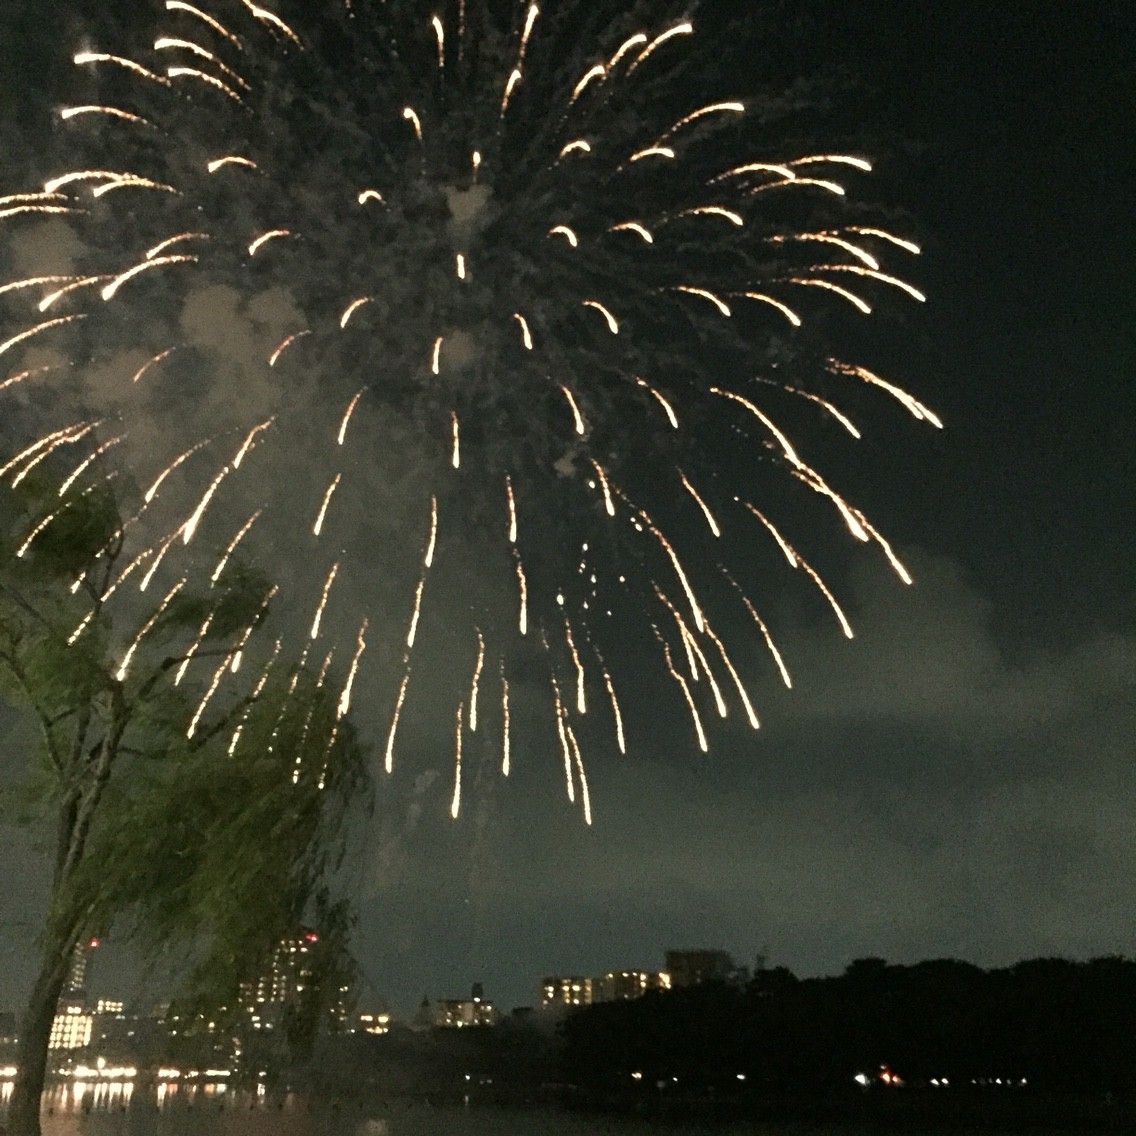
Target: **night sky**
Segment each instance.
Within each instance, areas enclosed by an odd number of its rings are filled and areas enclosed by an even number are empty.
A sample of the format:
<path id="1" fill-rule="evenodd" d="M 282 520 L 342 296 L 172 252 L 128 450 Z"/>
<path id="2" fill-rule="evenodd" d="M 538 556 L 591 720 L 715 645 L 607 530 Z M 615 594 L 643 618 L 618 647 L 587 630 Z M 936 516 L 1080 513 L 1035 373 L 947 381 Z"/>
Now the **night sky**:
<path id="1" fill-rule="evenodd" d="M 360 837 L 347 881 L 360 906 L 357 950 L 373 998 L 408 1012 L 422 995 L 460 997 L 474 980 L 505 1007 L 533 1002 L 541 975 L 661 967 L 665 948 L 721 946 L 747 965 L 759 954 L 802 975 L 834 972 L 869 953 L 900 962 L 947 955 L 993 966 L 1036 955 L 1133 954 L 1131 913 L 1136 909 L 1136 625 L 1133 618 L 1133 382 L 1136 336 L 1132 207 L 1133 18 L 1122 2 L 968 4 L 786 0 L 772 8 L 794 28 L 787 57 L 763 27 L 751 68 L 841 69 L 848 88 L 835 115 L 837 134 L 857 122 L 878 142 L 876 188 L 908 211 L 925 249 L 917 279 L 931 299 L 885 349 L 883 363 L 946 421 L 946 432 L 908 432 L 864 479 L 862 497 L 912 569 L 917 583 L 906 590 L 873 558 L 851 558 L 841 594 L 858 632 L 853 643 L 806 617 L 780 636 L 797 684 L 791 693 L 769 682 L 759 690 L 762 732 L 722 731 L 706 757 L 667 729 L 624 759 L 606 755 L 591 760 L 594 829 L 565 805 L 554 754 L 521 764 L 512 779 L 478 784 L 459 823 L 449 821 L 449 755 L 378 785 L 375 820 Z M 39 5 L 8 0 L 0 12 L 0 142 L 26 156 L 35 108 L 47 98 L 71 48 L 39 26 Z M 40 868 L 27 836 L 0 828 L 0 1008 L 16 1005 L 29 979 Z M 95 976 L 101 992 L 151 993 L 111 947 Z M 0 186 L 24 189 L 22 169 L 0 150 Z M 0 729 L 19 739 L 19 726 L 0 716 Z"/>

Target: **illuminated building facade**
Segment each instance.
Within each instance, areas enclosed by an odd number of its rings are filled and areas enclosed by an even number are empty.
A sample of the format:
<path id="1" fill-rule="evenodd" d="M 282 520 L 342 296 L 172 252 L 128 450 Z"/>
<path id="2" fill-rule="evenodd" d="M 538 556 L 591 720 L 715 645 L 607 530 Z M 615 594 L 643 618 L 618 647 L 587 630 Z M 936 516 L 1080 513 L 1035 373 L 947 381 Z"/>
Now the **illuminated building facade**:
<path id="1" fill-rule="evenodd" d="M 631 1000 L 641 997 L 653 990 L 667 990 L 671 988 L 671 975 L 666 971 L 625 970 L 609 972 L 599 979 L 595 980 L 595 1002 L 607 1002 Z"/>
<path id="2" fill-rule="evenodd" d="M 472 989 L 471 997 L 467 999 L 442 999 L 435 1002 L 433 1014 L 433 1025 L 440 1028 L 460 1028 L 493 1026 L 498 1021 L 499 1015 L 493 1003 L 484 998 L 483 989 L 481 983 L 475 983 Z"/>
<path id="3" fill-rule="evenodd" d="M 73 1050 L 86 1048 L 90 1043 L 94 1025 L 94 1016 L 89 1010 L 83 1000 L 62 1000 L 57 1010 L 52 1026 L 49 1041 L 49 1050 Z"/>
<path id="4" fill-rule="evenodd" d="M 594 999 L 594 981 L 591 977 L 573 976 L 550 976 L 543 979 L 541 985 L 541 1009 L 548 1009 L 567 1006 L 590 1005 Z"/>

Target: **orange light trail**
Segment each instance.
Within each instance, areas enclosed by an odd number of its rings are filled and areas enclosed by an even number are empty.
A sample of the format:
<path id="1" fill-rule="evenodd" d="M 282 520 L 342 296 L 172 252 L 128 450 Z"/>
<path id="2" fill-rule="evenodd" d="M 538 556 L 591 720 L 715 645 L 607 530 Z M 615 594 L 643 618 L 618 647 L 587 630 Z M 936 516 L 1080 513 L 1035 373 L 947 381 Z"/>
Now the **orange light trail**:
<path id="1" fill-rule="evenodd" d="M 230 465 L 224 467 L 216 476 L 201 500 L 195 511 L 180 530 L 183 537 L 183 544 L 187 546 L 191 542 L 202 519 L 209 505 L 224 479 L 231 473 L 234 467 Z"/>
<path id="2" fill-rule="evenodd" d="M 340 697 L 337 709 L 337 718 L 341 719 L 349 712 L 352 698 L 352 692 L 362 656 L 366 648 L 365 636 L 369 626 L 369 621 L 364 619 L 358 632 L 355 651 L 345 684 Z"/>
<path id="3" fill-rule="evenodd" d="M 654 244 L 654 237 L 652 233 L 640 223 L 631 221 L 617 224 L 610 227 L 608 231 L 612 232 L 629 231 L 637 234 L 648 244 Z"/>
<path id="4" fill-rule="evenodd" d="M 550 675 L 554 699 L 554 710 L 564 769 L 567 795 L 570 803 L 575 803 L 575 791 L 570 748 L 565 727 L 565 710 L 561 697 L 559 686 L 554 673 Z"/>
<path id="5" fill-rule="evenodd" d="M 598 481 L 600 487 L 604 498 L 606 511 L 609 516 L 614 517 L 616 512 L 615 505 L 607 473 L 599 464 L 595 459 L 591 459 L 591 463 L 596 473 Z"/>
<path id="6" fill-rule="evenodd" d="M 284 229 L 268 230 L 253 240 L 248 247 L 248 256 L 255 257 L 260 250 L 270 241 L 294 236 L 291 230 Z"/>
<path id="7" fill-rule="evenodd" d="M 649 392 L 659 403 L 664 410 L 672 427 L 677 430 L 679 427 L 679 421 L 671 404 L 661 393 L 654 388 L 645 380 L 638 376 L 636 379 L 637 384 Z"/>
<path id="8" fill-rule="evenodd" d="M 349 422 L 364 391 L 362 388 L 353 397 L 347 407 L 339 428 L 337 439 L 337 444 L 343 446 L 345 442 L 346 434 Z"/>
<path id="9" fill-rule="evenodd" d="M 586 434 L 586 426 L 575 397 L 569 388 L 561 383 L 560 388 L 566 399 L 571 409 L 574 418 L 575 430 L 578 436 L 583 436 Z"/>
<path id="10" fill-rule="evenodd" d="M 287 38 L 296 46 L 303 49 L 304 45 L 299 36 L 281 19 L 274 13 L 257 5 L 250 0 L 240 0 L 245 8 L 259 21 L 277 30 Z"/>
<path id="11" fill-rule="evenodd" d="M 257 521 L 264 509 L 258 509 L 241 527 L 232 541 L 229 541 L 223 557 L 219 560 L 213 574 L 209 578 L 209 587 L 215 587 L 228 562 L 232 558 L 237 546 L 249 535 L 249 530 Z"/>
<path id="12" fill-rule="evenodd" d="M 783 314 L 793 327 L 799 327 L 803 324 L 800 316 L 791 308 L 782 301 L 770 295 L 751 291 L 747 291 L 734 294 L 773 307 Z"/>
<path id="13" fill-rule="evenodd" d="M 682 285 L 673 286 L 672 291 L 692 295 L 704 299 L 713 304 L 722 315 L 728 318 L 732 316 L 732 312 L 729 306 L 716 294 L 706 289 L 694 286 Z"/>
<path id="14" fill-rule="evenodd" d="M 143 117 L 116 107 L 94 104 L 63 108 L 60 112 L 60 118 L 65 121 L 75 117 L 86 115 L 103 115 L 115 118 L 137 125 L 153 127 L 153 124 Z"/>
<path id="15" fill-rule="evenodd" d="M 471 681 L 469 709 L 469 728 L 472 734 L 477 731 L 477 709 L 480 681 L 485 658 L 485 646 L 484 639 L 480 631 L 478 631 L 478 653 Z"/>
<path id="16" fill-rule="evenodd" d="M 689 603 L 698 631 L 702 632 L 704 628 L 704 617 L 688 579 L 675 550 L 670 543 L 645 510 L 639 509 L 639 516 L 667 555 L 677 576 Z"/>
<path id="17" fill-rule="evenodd" d="M 332 567 L 325 582 L 319 603 L 315 614 L 310 632 L 310 637 L 313 641 L 317 639 L 319 635 L 321 621 L 326 608 L 331 590 L 339 570 L 339 564 L 335 563 Z"/>
<path id="18" fill-rule="evenodd" d="M 220 158 L 212 160 L 207 164 L 207 172 L 212 174 L 227 166 L 236 165 L 256 171 L 260 169 L 255 161 L 239 155 L 227 155 Z"/>
<path id="19" fill-rule="evenodd" d="M 166 0 L 166 10 L 171 11 L 182 11 L 202 21 L 216 33 L 225 39 L 239 50 L 243 50 L 243 45 L 239 38 L 213 17 L 197 8 L 181 0 Z"/>
<path id="20" fill-rule="evenodd" d="M 422 144 L 423 138 L 423 134 L 421 121 L 416 111 L 411 107 L 408 106 L 403 109 L 402 116 L 405 120 L 411 123 L 418 141 Z"/>
<path id="21" fill-rule="evenodd" d="M 452 819 L 457 820 L 460 813 L 462 781 L 462 726 L 464 706 L 459 702 L 455 718 L 455 761 L 454 788 L 450 811 Z"/>
<path id="22" fill-rule="evenodd" d="M 402 679 L 388 735 L 385 753 L 384 768 L 386 773 L 390 774 L 393 770 L 394 750 L 398 726 L 407 691 L 410 675 L 410 670 L 408 665 Z"/>
<path id="23" fill-rule="evenodd" d="M 586 675 L 580 655 L 576 645 L 570 621 L 565 618 L 565 627 L 566 641 L 577 673 L 577 712 L 583 716 L 587 713 L 586 690 Z"/>
<path id="24" fill-rule="evenodd" d="M 305 329 L 296 333 L 291 334 L 282 341 L 271 354 L 268 359 L 268 363 L 270 367 L 274 367 L 285 351 L 299 340 L 313 333 L 309 329 Z"/>
<path id="25" fill-rule="evenodd" d="M 708 752 L 708 743 L 696 705 L 687 681 L 681 673 L 675 668 L 668 644 L 660 637 L 666 665 L 668 672 L 679 686 L 686 702 L 691 716 L 700 750 L 704 753 Z"/>
<path id="26" fill-rule="evenodd" d="M 136 371 L 131 380 L 132 384 L 138 383 L 150 369 L 158 365 L 177 351 L 179 348 L 174 346 L 154 356 L 145 363 Z"/>
<path id="27" fill-rule="evenodd" d="M 602 64 L 596 64 L 587 71 L 578 81 L 574 87 L 568 103 L 569 108 L 580 98 L 590 83 L 597 79 L 606 79 L 608 72 L 606 67 Z"/>
<path id="28" fill-rule="evenodd" d="M 160 257 L 142 262 L 116 277 L 113 281 L 102 289 L 100 295 L 104 301 L 110 301 L 124 284 L 137 276 L 156 268 L 177 264 L 190 263 L 196 263 L 199 259 L 194 255 L 183 254 Z"/>
<path id="29" fill-rule="evenodd" d="M 706 633 L 714 643 L 718 650 L 724 665 L 730 674 L 741 700 L 752 729 L 756 730 L 760 729 L 760 721 L 753 707 L 743 683 L 720 638 L 708 624 Z"/>
<path id="30" fill-rule="evenodd" d="M 515 498 L 510 476 L 506 478 L 506 492 L 509 518 L 508 537 L 510 543 L 516 545 L 518 534 L 518 524 Z"/>
<path id="31" fill-rule="evenodd" d="M 746 501 L 739 502 L 754 515 L 771 534 L 785 556 L 790 566 L 795 569 L 799 567 L 800 561 L 798 555 L 795 550 L 766 516 L 752 504 Z"/>
<path id="32" fill-rule="evenodd" d="M 621 754 L 626 754 L 626 747 L 622 715 L 612 679 L 609 672 L 603 665 L 601 659 L 601 668 L 613 715 L 616 735 L 617 745 Z"/>
<path id="33" fill-rule="evenodd" d="M 139 631 L 125 655 L 121 664 L 116 673 L 116 678 L 118 682 L 124 681 L 129 670 L 130 664 L 142 640 L 156 624 L 171 603 L 187 582 L 188 578 L 184 577 L 174 585 Z"/>
<path id="34" fill-rule="evenodd" d="M 567 239 L 572 248 L 577 248 L 579 244 L 579 240 L 577 234 L 570 227 L 561 224 L 550 229 L 548 235 L 562 235 Z"/>
<path id="35" fill-rule="evenodd" d="M 502 775 L 506 777 L 510 776 L 511 761 L 509 685 L 507 679 L 504 675 L 502 666 L 501 680 L 502 684 Z"/>
<path id="36" fill-rule="evenodd" d="M 724 397 L 741 405 L 762 423 L 776 439 L 781 448 L 784 457 L 797 469 L 801 469 L 805 467 L 786 435 L 752 401 L 735 392 L 714 386 L 709 388 L 710 392 Z"/>
<path id="37" fill-rule="evenodd" d="M 521 329 L 523 342 L 526 350 L 533 351 L 533 341 L 530 328 L 528 322 L 524 316 L 518 313 L 514 313 L 514 317 Z"/>
<path id="38" fill-rule="evenodd" d="M 527 581 L 522 562 L 518 553 L 514 549 L 516 572 L 519 591 L 519 633 L 523 636 L 527 636 L 528 624 L 528 594 Z"/>
<path id="39" fill-rule="evenodd" d="M 12 337 L 0 345 L 0 356 L 13 347 L 55 327 L 62 326 L 80 319 L 86 318 L 84 314 L 77 313 L 45 321 L 26 330 Z"/>
<path id="40" fill-rule="evenodd" d="M 79 66 L 94 64 L 108 63 L 128 70 L 142 78 L 168 88 L 171 85 L 167 79 L 151 71 L 134 61 L 129 59 L 104 53 L 88 52 L 79 52 L 73 58 L 73 63 Z"/>
<path id="41" fill-rule="evenodd" d="M 161 37 L 154 44 L 154 51 L 169 50 L 184 50 L 206 60 L 236 82 L 247 91 L 251 90 L 250 85 L 236 72 L 210 51 L 191 41 L 170 37 Z M 215 172 L 211 167 L 209 173 Z"/>
<path id="42" fill-rule="evenodd" d="M 260 423 L 252 428 L 247 435 L 232 463 L 234 469 L 239 469 L 244 459 L 254 446 L 257 436 L 271 427 L 275 421 L 275 416 Z"/>
<path id="43" fill-rule="evenodd" d="M 425 583 L 425 573 L 423 573 L 417 586 L 411 620 L 409 626 L 406 641 L 407 648 L 412 650 L 415 642 L 420 615 Z"/>
<path id="44" fill-rule="evenodd" d="M 674 37 L 690 35 L 694 32 L 693 24 L 687 20 L 660 34 L 644 48 L 629 67 L 628 74 L 633 74 L 656 51 L 665 43 Z"/>
<path id="45" fill-rule="evenodd" d="M 460 426 L 458 417 L 456 412 L 451 412 L 452 428 L 452 465 L 455 470 L 460 469 Z"/>
<path id="46" fill-rule="evenodd" d="M 436 545 L 438 526 L 438 514 L 437 501 L 436 497 L 431 497 L 431 526 L 427 549 L 424 560 L 424 565 L 427 569 L 432 566 Z"/>
<path id="47" fill-rule="evenodd" d="M 337 474 L 329 485 L 324 495 L 318 515 L 313 528 L 313 534 L 318 538 L 321 534 L 323 526 L 332 497 L 339 485 L 342 479 L 342 474 Z"/>
<path id="48" fill-rule="evenodd" d="M 580 784 L 583 813 L 586 825 L 590 827 L 593 823 L 589 788 L 584 764 L 580 747 L 570 723 L 564 722 L 564 728 L 571 747 Z"/>
<path id="49" fill-rule="evenodd" d="M 127 435 L 123 434 L 109 440 L 98 447 L 68 476 L 60 486 L 57 494 L 60 498 L 64 497 L 70 488 L 86 469 L 107 451 L 125 440 Z"/>
<path id="50" fill-rule="evenodd" d="M 909 411 L 917 420 L 926 421 L 939 430 L 944 425 L 937 415 L 907 392 L 863 367 L 847 364 L 831 358 L 827 364 L 830 373 L 858 377 L 870 385 L 876 386 L 888 393 Z"/>
<path id="51" fill-rule="evenodd" d="M 41 313 L 46 312 L 57 302 L 74 291 L 113 279 L 111 275 L 100 275 L 78 279 L 64 286 L 45 296 L 37 306 Z"/>
<path id="52" fill-rule="evenodd" d="M 223 81 L 212 75 L 195 68 L 183 66 L 172 66 L 167 68 L 166 73 L 169 79 L 182 78 L 191 78 L 204 83 L 220 91 L 233 101 L 239 104 L 244 105 L 239 93 Z"/>
<path id="53" fill-rule="evenodd" d="M 706 503 L 682 470 L 678 471 L 684 487 L 697 504 L 702 512 L 713 535 L 717 538 L 721 538 L 721 530 L 714 516 Z"/>
<path id="54" fill-rule="evenodd" d="M 598 301 L 591 299 L 586 299 L 582 301 L 582 306 L 588 307 L 597 311 L 604 317 L 609 329 L 613 335 L 619 335 L 619 325 L 617 320 L 608 308 Z"/>

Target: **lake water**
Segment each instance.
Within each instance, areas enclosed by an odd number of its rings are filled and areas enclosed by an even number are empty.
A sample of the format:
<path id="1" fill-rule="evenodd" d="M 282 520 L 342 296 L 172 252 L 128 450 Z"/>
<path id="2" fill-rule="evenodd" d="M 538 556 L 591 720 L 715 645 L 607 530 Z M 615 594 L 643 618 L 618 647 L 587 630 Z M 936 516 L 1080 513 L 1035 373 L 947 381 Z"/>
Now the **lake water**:
<path id="1" fill-rule="evenodd" d="M 546 1112 L 512 1112 L 486 1108 L 432 1107 L 424 1103 L 363 1104 L 356 1102 L 313 1108 L 298 1096 L 274 1098 L 254 1093 L 228 1091 L 225 1086 L 164 1086 L 135 1093 L 132 1085 L 75 1083 L 50 1087 L 44 1103 L 43 1136 L 870 1136 L 873 1128 L 813 1123 L 788 1124 L 760 1122 L 667 1125 L 626 1118 L 587 1117 Z M 939 1125 L 926 1129 L 909 1119 L 902 1136 L 977 1136 L 981 1130 L 968 1125 Z M 1042 1136 L 1046 1125 L 1028 1124 L 1019 1128 L 999 1127 L 1000 1136 Z M 0 1123 L 11 1085 L 0 1085 Z M 1072 1136 L 1090 1130 L 1068 1125 L 1062 1136 Z"/>

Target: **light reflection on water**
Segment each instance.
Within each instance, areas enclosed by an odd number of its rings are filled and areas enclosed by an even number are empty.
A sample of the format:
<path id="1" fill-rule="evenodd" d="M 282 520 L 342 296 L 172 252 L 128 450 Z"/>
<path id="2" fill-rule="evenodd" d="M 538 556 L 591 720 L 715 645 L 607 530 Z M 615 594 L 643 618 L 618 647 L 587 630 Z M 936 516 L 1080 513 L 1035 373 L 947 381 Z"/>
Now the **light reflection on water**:
<path id="1" fill-rule="evenodd" d="M 42 1119 L 43 1136 L 621 1136 L 639 1136 L 641 1128 L 614 1121 L 578 1118 L 546 1113 L 514 1113 L 402 1103 L 375 1107 L 346 1102 L 340 1107 L 310 1108 L 302 1097 L 233 1090 L 224 1084 L 164 1084 L 139 1088 L 130 1083 L 77 1081 L 49 1086 L 45 1094 Z M 12 1089 L 9 1082 L 0 1084 L 0 1121 Z M 731 1136 L 727 1129 L 718 1129 L 715 1136 Z M 688 1127 L 684 1136 L 698 1136 Z"/>

